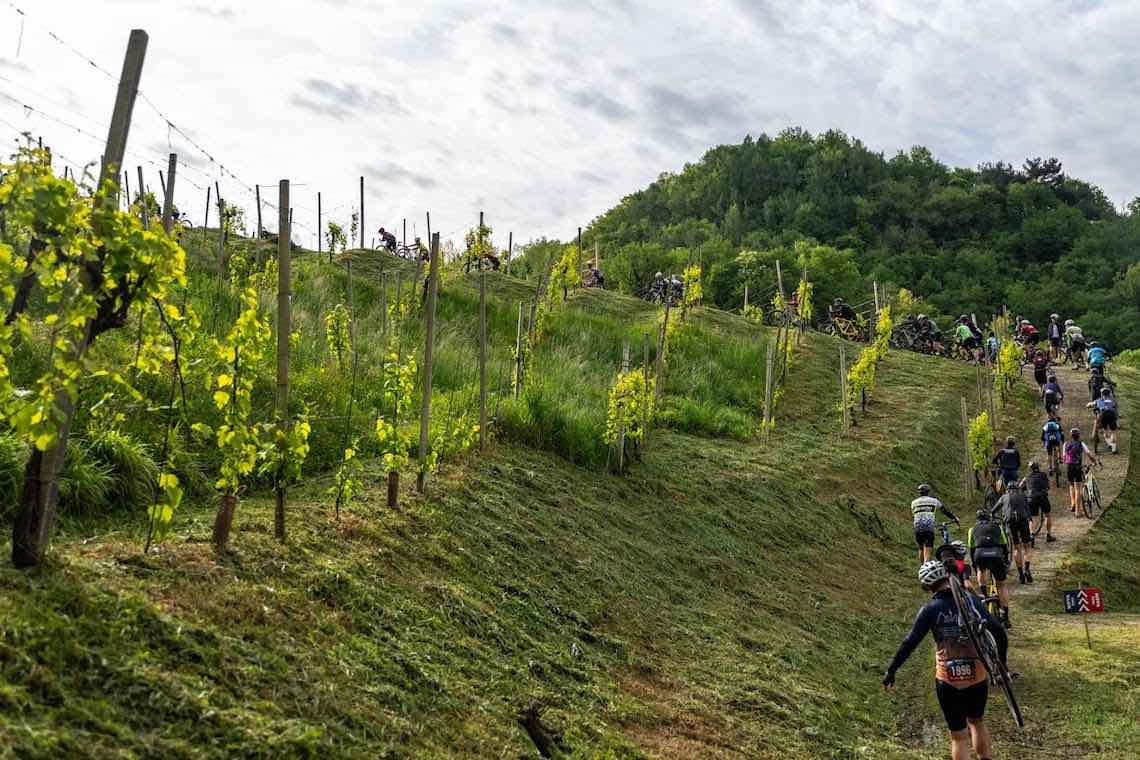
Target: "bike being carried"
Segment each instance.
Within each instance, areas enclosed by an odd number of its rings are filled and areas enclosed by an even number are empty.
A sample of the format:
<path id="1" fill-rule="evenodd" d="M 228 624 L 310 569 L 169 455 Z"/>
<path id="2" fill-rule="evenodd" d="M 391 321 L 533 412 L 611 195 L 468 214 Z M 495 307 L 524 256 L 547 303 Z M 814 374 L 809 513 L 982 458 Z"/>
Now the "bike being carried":
<path id="1" fill-rule="evenodd" d="M 667 303 L 672 307 L 678 306 L 683 302 L 684 288 L 683 283 L 677 275 L 666 276 L 658 270 L 646 294 L 646 300 L 663 305 Z"/>
<path id="2" fill-rule="evenodd" d="M 856 312 L 844 299 L 837 297 L 828 308 L 828 318 L 820 324 L 819 331 L 853 341 L 862 341 L 865 335 Z"/>

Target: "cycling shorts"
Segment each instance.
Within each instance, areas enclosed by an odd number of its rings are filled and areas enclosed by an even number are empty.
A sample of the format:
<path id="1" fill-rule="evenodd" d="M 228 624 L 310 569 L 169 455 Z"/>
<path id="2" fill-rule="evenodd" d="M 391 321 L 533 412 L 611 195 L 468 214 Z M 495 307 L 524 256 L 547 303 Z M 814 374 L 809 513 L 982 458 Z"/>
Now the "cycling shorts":
<path id="1" fill-rule="evenodd" d="M 1028 501 L 1029 507 L 1032 515 L 1037 516 L 1038 514 L 1047 515 L 1051 513 L 1051 505 L 1047 494 L 1029 496 Z"/>
<path id="2" fill-rule="evenodd" d="M 1060 336 L 1050 337 L 1050 344 L 1054 347 L 1059 348 L 1062 343 L 1062 339 Z"/>
<path id="3" fill-rule="evenodd" d="M 976 338 L 971 337 L 961 341 L 962 347 L 966 350 L 972 351 L 978 349 L 978 343 Z"/>
<path id="4" fill-rule="evenodd" d="M 1051 454 L 1055 450 L 1060 450 L 1062 447 L 1062 441 L 1054 439 L 1047 439 L 1045 445 L 1045 449 L 1047 454 Z"/>
<path id="5" fill-rule="evenodd" d="M 1047 368 L 1034 368 L 1034 378 L 1036 382 L 1040 385 L 1044 385 L 1047 379 Z"/>
<path id="6" fill-rule="evenodd" d="M 966 730 L 968 721 L 978 722 L 983 719 L 988 697 L 988 679 L 975 685 L 959 689 L 946 682 L 935 680 L 935 688 L 937 697 L 948 727 L 951 732 L 960 732 Z"/>
<path id="7" fill-rule="evenodd" d="M 1031 543 L 1032 539 L 1029 520 L 1028 518 L 1018 520 L 1014 520 L 1009 523 L 1008 528 L 1011 542 L 1015 545 Z"/>
<path id="8" fill-rule="evenodd" d="M 1102 411 L 1099 416 L 1098 419 L 1100 430 L 1116 431 L 1117 429 L 1118 419 L 1116 411 Z"/>
<path id="9" fill-rule="evenodd" d="M 1005 581 L 1007 574 L 1007 563 L 1004 557 L 1000 556 L 976 556 L 974 565 L 978 571 L 985 570 L 991 572 L 995 580 L 999 582 Z"/>
<path id="10" fill-rule="evenodd" d="M 1067 465 L 1067 480 L 1071 483 L 1080 483 L 1084 481 L 1084 476 L 1083 465 L 1080 463 L 1071 463 Z"/>
<path id="11" fill-rule="evenodd" d="M 916 544 L 921 547 L 933 547 L 935 539 L 933 528 L 922 528 L 916 527 L 914 533 Z"/>

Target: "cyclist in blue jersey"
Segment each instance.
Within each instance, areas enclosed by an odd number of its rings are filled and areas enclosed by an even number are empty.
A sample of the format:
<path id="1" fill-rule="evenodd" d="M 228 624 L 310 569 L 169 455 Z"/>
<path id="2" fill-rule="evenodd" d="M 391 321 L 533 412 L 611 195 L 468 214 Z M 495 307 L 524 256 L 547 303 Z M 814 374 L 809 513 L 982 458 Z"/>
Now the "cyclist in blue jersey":
<path id="1" fill-rule="evenodd" d="M 1018 481 L 1021 463 L 1020 454 L 1016 448 L 1015 439 L 1011 436 L 1006 439 L 1006 447 L 997 452 L 992 459 L 991 463 L 996 466 L 1000 473 L 999 479 L 1002 484 Z"/>
<path id="2" fill-rule="evenodd" d="M 1105 387 L 1100 390 L 1101 397 L 1086 406 L 1095 409 L 1096 417 L 1093 432 L 1094 445 L 1093 447 L 1094 453 L 1098 453 L 1098 446 L 1101 435 L 1113 454 L 1117 453 L 1116 434 L 1118 423 L 1118 411 L 1116 401 L 1110 388 Z"/>
<path id="3" fill-rule="evenodd" d="M 1092 341 L 1089 345 L 1087 353 L 1087 362 L 1090 369 L 1103 369 L 1107 358 L 1107 353 L 1103 346 L 1096 341 Z"/>
<path id="4" fill-rule="evenodd" d="M 1049 418 L 1057 418 L 1059 407 L 1064 399 L 1064 394 L 1058 382 L 1055 374 L 1052 374 L 1047 377 L 1047 381 L 1041 386 L 1041 396 L 1044 402 L 1045 410 Z"/>
<path id="5" fill-rule="evenodd" d="M 1064 444 L 1064 433 L 1060 418 L 1051 418 L 1043 425 L 1041 438 L 1044 448 L 1049 459 L 1049 474 L 1052 475 L 1054 471 L 1054 463 L 1053 454 L 1055 450 L 1059 457 Z"/>
<path id="6" fill-rule="evenodd" d="M 988 697 L 988 672 L 964 629 L 964 623 L 952 596 L 947 566 L 942 562 L 933 559 L 919 568 L 919 580 L 923 588 L 932 593 L 932 597 L 919 611 L 911 627 L 887 669 L 882 681 L 885 688 L 893 688 L 897 672 L 929 632 L 933 638 L 935 647 L 935 691 L 950 734 L 951 756 L 954 760 L 968 760 L 971 746 L 979 757 L 987 760 L 992 757 L 992 740 L 983 718 Z M 1005 632 L 976 597 L 968 595 L 968 602 L 978 613 L 997 644 L 1001 660 L 1005 661 L 1008 642 Z"/>

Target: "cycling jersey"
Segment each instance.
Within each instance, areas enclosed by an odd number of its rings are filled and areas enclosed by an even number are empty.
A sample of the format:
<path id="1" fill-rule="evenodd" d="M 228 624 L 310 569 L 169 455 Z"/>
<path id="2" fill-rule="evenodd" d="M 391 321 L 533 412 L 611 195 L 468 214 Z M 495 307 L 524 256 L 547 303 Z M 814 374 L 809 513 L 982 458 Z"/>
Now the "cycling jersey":
<path id="1" fill-rule="evenodd" d="M 920 609 L 909 631 L 896 653 L 887 671 L 893 675 L 910 656 L 928 633 L 932 634 L 935 644 L 935 679 L 958 689 L 964 689 L 985 682 L 988 674 L 969 637 L 950 590 L 944 589 L 934 594 L 931 600 Z M 986 610 L 976 597 L 967 594 L 967 601 L 981 617 L 990 631 L 998 638 L 1001 627 Z"/>
<path id="2" fill-rule="evenodd" d="M 1042 433 L 1042 442 L 1047 451 L 1052 447 L 1062 444 L 1064 439 L 1064 434 L 1062 428 L 1056 421 L 1051 420 L 1043 426 Z"/>
<path id="3" fill-rule="evenodd" d="M 1085 343 L 1085 338 L 1082 330 L 1079 326 L 1073 325 L 1065 329 L 1065 336 L 1069 339 L 1072 344 L 1076 345 L 1078 344 L 1083 346 Z"/>
<path id="4" fill-rule="evenodd" d="M 960 342 L 965 343 L 974 339 L 974 334 L 966 324 L 959 324 L 955 330 L 955 335 Z"/>
<path id="5" fill-rule="evenodd" d="M 1062 326 L 1056 322 L 1051 321 L 1048 327 L 1048 334 L 1051 342 L 1060 343 Z"/>
<path id="6" fill-rule="evenodd" d="M 1084 455 L 1092 455 L 1089 447 L 1082 441 L 1075 441 L 1065 444 L 1063 458 L 1064 463 L 1078 466 L 1082 465 Z"/>
<path id="7" fill-rule="evenodd" d="M 1008 549 L 1008 538 L 1000 522 L 987 521 L 978 523 L 968 531 L 967 546 L 970 551 L 972 561 L 975 567 L 980 567 L 979 562 L 992 559 L 1000 559 L 1004 562 Z"/>
<path id="8" fill-rule="evenodd" d="M 1088 354 L 1087 356 L 1089 367 L 1103 367 L 1105 363 L 1107 356 L 1105 349 L 1102 347 L 1098 346 L 1088 350 Z"/>
<path id="9" fill-rule="evenodd" d="M 1000 498 L 998 504 L 1002 512 L 1003 521 L 1008 526 L 1020 521 L 1029 519 L 1030 514 L 1028 504 L 1024 495 L 1019 490 L 1011 490 Z"/>
<path id="10" fill-rule="evenodd" d="M 1015 479 L 1020 468 L 1020 455 L 1017 449 L 1013 448 L 1003 448 L 992 458 L 992 463 L 1002 470 L 1003 475 L 1007 475 L 1006 480 Z"/>
<path id="11" fill-rule="evenodd" d="M 912 501 L 911 506 L 914 522 L 914 529 L 916 533 L 923 532 L 933 533 L 935 522 L 936 511 L 940 510 L 951 519 L 956 519 L 938 498 L 931 496 L 920 496 Z"/>
<path id="12" fill-rule="evenodd" d="M 1050 487 L 1048 473 L 1038 471 L 1030 473 L 1026 480 L 1026 485 L 1029 497 L 1033 498 L 1047 495 Z"/>
<path id="13" fill-rule="evenodd" d="M 1095 405 L 1097 413 L 1110 412 L 1114 414 L 1116 413 L 1117 409 L 1116 401 L 1111 398 L 1101 398 L 1096 400 Z"/>

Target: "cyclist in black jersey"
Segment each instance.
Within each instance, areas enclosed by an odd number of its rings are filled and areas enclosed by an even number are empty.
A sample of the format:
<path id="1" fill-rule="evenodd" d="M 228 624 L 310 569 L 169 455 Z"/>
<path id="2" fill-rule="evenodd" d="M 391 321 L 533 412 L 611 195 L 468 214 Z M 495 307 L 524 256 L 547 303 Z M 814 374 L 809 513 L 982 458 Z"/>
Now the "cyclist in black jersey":
<path id="1" fill-rule="evenodd" d="M 950 590 L 947 567 L 940 560 L 933 560 L 920 567 L 919 579 L 924 589 L 932 592 L 932 597 L 919 611 L 910 630 L 895 654 L 882 680 L 885 688 L 894 686 L 896 673 L 929 632 L 935 641 L 935 691 L 950 733 L 951 757 L 955 760 L 968 760 L 971 744 L 979 757 L 987 760 L 992 757 L 991 737 L 983 719 L 988 695 L 988 673 L 964 629 L 964 625 Z M 1002 627 L 986 610 L 977 598 L 970 595 L 967 600 L 979 614 L 996 641 L 1001 659 L 1005 661 L 1008 640 Z"/>

